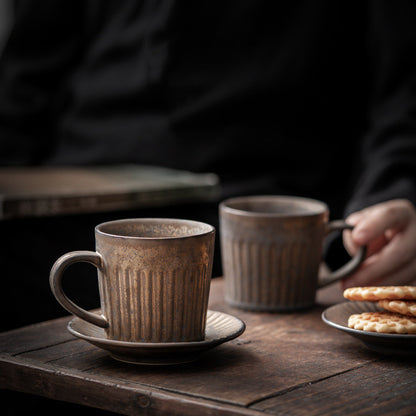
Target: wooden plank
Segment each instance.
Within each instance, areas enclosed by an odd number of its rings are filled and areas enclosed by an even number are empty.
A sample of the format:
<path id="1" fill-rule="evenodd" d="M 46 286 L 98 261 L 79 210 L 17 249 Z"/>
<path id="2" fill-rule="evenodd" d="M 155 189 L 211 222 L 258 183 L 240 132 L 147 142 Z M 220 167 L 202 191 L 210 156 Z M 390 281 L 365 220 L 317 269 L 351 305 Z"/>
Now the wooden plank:
<path id="1" fill-rule="evenodd" d="M 223 279 L 214 279 L 211 290 L 210 309 L 219 310 L 238 316 L 246 322 L 247 330 L 242 336 L 210 351 L 194 363 L 168 367 L 147 367 L 124 364 L 111 359 L 106 352 L 74 338 L 66 330 L 67 317 L 0 334 L 0 345 L 4 353 L 1 359 L 0 372 L 2 387 L 128 414 L 138 413 L 137 397 L 144 395 L 151 405 L 146 414 L 212 414 L 258 414 L 262 411 L 274 414 L 288 412 L 296 415 L 334 413 L 345 414 L 341 409 L 351 409 L 347 413 L 360 412 L 364 406 L 366 394 L 375 400 L 381 414 L 390 414 L 395 407 L 398 415 L 406 414 L 406 409 L 415 405 L 416 364 L 382 357 L 367 350 L 356 339 L 326 326 L 320 319 L 321 306 L 291 314 L 252 313 L 235 309 L 223 304 Z"/>
<path id="2" fill-rule="evenodd" d="M 52 363 L 65 357 L 81 357 L 86 354 L 99 353 L 100 356 L 108 356 L 105 352 L 86 342 L 77 339 L 74 337 L 65 342 L 32 350 L 27 352 L 20 353 L 19 356 L 36 361 L 40 363 Z"/>
<path id="3" fill-rule="evenodd" d="M 342 372 L 375 359 L 363 348 L 357 348 L 357 341 L 349 337 L 328 328 L 319 320 L 320 308 L 296 314 L 257 314 L 245 312 L 238 312 L 247 324 L 247 331 L 239 338 L 212 350 L 193 363 L 176 367 L 140 367 L 117 362 L 108 357 L 106 353 L 96 348 L 89 349 L 84 347 L 79 353 L 68 343 L 23 354 L 22 357 L 34 357 L 41 362 L 50 362 L 53 356 L 53 363 L 63 368 L 86 371 L 86 378 L 93 374 L 132 383 L 152 386 L 180 394 L 185 394 L 210 400 L 217 400 L 242 406 L 246 406 L 281 391 L 285 391 L 301 383 L 309 383 Z M 237 313 L 236 310 L 229 310 L 224 306 L 227 312 Z"/>
<path id="4" fill-rule="evenodd" d="M 245 406 L 281 391 L 285 391 L 301 383 L 312 383 L 318 380 L 350 369 L 356 366 L 365 364 L 374 358 L 364 349 L 358 349 L 355 340 L 347 338 L 340 341 L 337 336 L 333 337 L 322 331 L 317 331 L 312 328 L 302 328 L 298 325 L 290 328 L 284 326 L 284 319 L 275 318 L 271 323 L 254 325 L 255 319 L 247 320 L 248 332 L 238 339 L 211 351 L 194 364 L 175 368 L 137 368 L 121 365 L 116 362 L 92 369 L 91 372 L 115 378 L 159 387 L 179 393 L 185 393 L 210 399 L 216 399 Z M 66 359 L 66 365 L 72 365 Z M 307 320 L 304 324 L 309 325 Z"/>
<path id="5" fill-rule="evenodd" d="M 351 414 L 357 415 L 372 414 L 377 415 L 408 416 L 416 414 L 416 366 L 408 360 L 394 361 L 387 359 L 357 368 L 339 375 L 312 384 L 302 385 L 290 391 L 282 392 L 274 397 L 252 405 L 252 408 L 273 414 L 281 414 L 281 409 L 290 409 L 290 414 L 294 416 L 310 416 L 328 414 L 346 415 Z"/>
<path id="6" fill-rule="evenodd" d="M 48 346 L 65 342 L 74 339 L 72 335 L 66 330 L 66 326 L 71 317 L 66 317 L 58 319 L 36 324 L 1 333 L 0 334 L 0 352 L 11 354 L 19 354 L 28 351 L 41 349 Z"/>
<path id="7" fill-rule="evenodd" d="M 45 364 L 39 365 L 30 360 L 25 360 L 20 357 L 3 356 L 0 359 L 0 387 L 55 399 L 103 409 L 127 415 L 145 414 L 149 416 L 155 415 L 210 416 L 214 415 L 223 416 L 259 416 L 264 413 L 242 407 L 234 406 L 216 401 L 209 401 L 187 395 L 180 395 L 170 392 L 96 374 L 85 374 L 79 371 L 63 369 L 55 365 Z"/>
<path id="8" fill-rule="evenodd" d="M 75 371 L 83 370 L 87 373 L 84 377 L 89 377 L 93 374 L 108 377 L 126 382 L 152 386 L 180 394 L 185 394 L 210 400 L 217 400 L 241 406 L 247 406 L 281 391 L 285 391 L 303 383 L 311 383 L 372 361 L 375 357 L 366 350 L 360 347 L 356 340 L 326 326 L 320 319 L 321 307 L 292 314 L 250 313 L 231 308 L 224 304 L 222 299 L 223 279 L 214 279 L 211 293 L 210 308 L 237 315 L 246 322 L 247 330 L 242 336 L 207 353 L 194 363 L 177 367 L 138 367 L 117 362 L 109 358 L 105 352 L 95 348 L 91 348 L 83 341 L 74 344 L 66 342 L 72 337 L 66 331 L 67 318 L 16 331 L 14 340 L 10 337 L 8 350 L 26 357 L 36 358 L 40 364 L 53 361 L 55 365 Z M 83 345 L 82 349 L 77 350 L 78 345 Z"/>
<path id="9" fill-rule="evenodd" d="M 198 174 L 159 167 L 139 165 L 114 165 L 116 166 L 80 167 L 12 167 L 0 169 L 0 219 L 28 217 L 109 211 L 164 205 L 194 201 L 207 201 L 217 197 L 219 186 L 218 176 L 211 174 Z"/>

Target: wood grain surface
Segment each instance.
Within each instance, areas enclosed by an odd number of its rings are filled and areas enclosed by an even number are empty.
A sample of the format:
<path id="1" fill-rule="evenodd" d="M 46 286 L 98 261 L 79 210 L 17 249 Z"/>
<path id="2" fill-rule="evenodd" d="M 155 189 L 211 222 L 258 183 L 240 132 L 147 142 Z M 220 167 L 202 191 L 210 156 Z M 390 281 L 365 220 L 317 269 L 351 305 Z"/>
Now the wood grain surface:
<path id="1" fill-rule="evenodd" d="M 218 195 L 219 180 L 215 174 L 207 173 L 198 174 L 160 167 L 130 164 L 126 165 L 83 167 L 0 167 L 0 220 L 15 218 L 91 213 L 140 208 L 152 206 L 162 206 L 193 201 L 210 201 Z"/>
<path id="2" fill-rule="evenodd" d="M 168 415 L 243 415 L 277 414 L 304 415 L 343 414 L 412 415 L 416 405 L 416 367 L 414 360 L 380 355 L 367 350 L 359 341 L 324 324 L 319 317 L 325 306 L 319 305 L 299 313 L 279 314 L 246 312 L 228 307 L 223 301 L 223 279 L 214 279 L 211 288 L 210 309 L 233 314 L 244 320 L 247 326 L 245 334 L 208 352 L 195 362 L 178 366 L 152 367 L 130 365 L 115 361 L 105 352 L 81 340 L 76 339 L 67 332 L 66 325 L 70 317 L 47 322 L 7 332 L 0 335 L 0 387 L 104 409 L 123 414 Z"/>

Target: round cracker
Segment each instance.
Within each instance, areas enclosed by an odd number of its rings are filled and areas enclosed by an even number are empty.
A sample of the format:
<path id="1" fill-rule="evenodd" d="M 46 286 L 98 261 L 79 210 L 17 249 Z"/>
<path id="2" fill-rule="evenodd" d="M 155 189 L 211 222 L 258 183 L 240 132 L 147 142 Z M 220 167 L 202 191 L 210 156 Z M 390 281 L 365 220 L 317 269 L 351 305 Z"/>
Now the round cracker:
<path id="1" fill-rule="evenodd" d="M 349 317 L 348 324 L 350 328 L 373 332 L 384 333 L 409 334 L 416 334 L 416 318 L 406 316 L 390 312 L 365 312 L 360 314 L 354 314 Z"/>
<path id="2" fill-rule="evenodd" d="M 344 290 L 343 295 L 346 299 L 357 301 L 376 301 L 384 299 L 393 300 L 416 300 L 416 286 L 373 286 L 371 287 L 354 287 Z"/>
<path id="3" fill-rule="evenodd" d="M 378 305 L 387 310 L 388 311 L 411 316 L 416 316 L 416 301 L 404 300 L 393 300 L 383 299 L 378 301 Z"/>

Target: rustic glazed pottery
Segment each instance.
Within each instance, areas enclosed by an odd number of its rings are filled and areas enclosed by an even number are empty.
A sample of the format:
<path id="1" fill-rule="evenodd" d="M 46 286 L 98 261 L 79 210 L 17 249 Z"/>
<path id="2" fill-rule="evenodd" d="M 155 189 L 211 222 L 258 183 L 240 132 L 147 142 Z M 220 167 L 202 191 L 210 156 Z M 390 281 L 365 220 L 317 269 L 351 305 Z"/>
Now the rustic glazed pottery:
<path id="1" fill-rule="evenodd" d="M 56 261 L 51 271 L 50 282 L 53 293 L 62 306 L 78 317 L 104 329 L 108 339 L 131 342 L 187 342 L 203 340 L 205 335 L 206 318 L 213 257 L 215 230 L 211 225 L 188 220 L 146 218 L 121 220 L 102 223 L 95 228 L 96 252 L 88 251 L 78 251 L 67 253 Z M 66 267 L 77 262 L 89 262 L 98 268 L 98 275 L 102 315 L 95 314 L 82 309 L 70 300 L 64 293 L 61 280 Z"/>
<path id="2" fill-rule="evenodd" d="M 348 319 L 353 314 L 360 314 L 364 312 L 376 312 L 383 311 L 383 308 L 379 307 L 377 302 L 361 301 L 348 301 L 328 307 L 321 315 L 322 320 L 328 325 L 344 332 L 360 340 L 368 349 L 384 354 L 406 356 L 408 358 L 416 356 L 416 334 L 403 334 L 381 333 L 359 330 L 348 327 Z"/>
<path id="3" fill-rule="evenodd" d="M 76 317 L 68 323 L 68 329 L 73 335 L 109 352 L 112 357 L 117 360 L 134 364 L 149 365 L 173 365 L 191 362 L 199 358 L 202 353 L 237 337 L 243 333 L 245 329 L 245 323 L 238 318 L 221 312 L 208 310 L 206 326 L 205 337 L 203 341 L 185 342 L 143 343 L 120 341 L 107 339 L 104 329 L 98 327 Z"/>
<path id="4" fill-rule="evenodd" d="M 226 287 L 226 301 L 233 306 L 250 310 L 275 311 L 293 311 L 313 305 L 317 288 L 338 280 L 353 272 L 365 257 L 365 247 L 360 248 L 358 254 L 342 268 L 327 276 L 318 279 L 318 270 L 321 262 L 324 238 L 327 233 L 336 230 L 351 229 L 352 227 L 341 220 L 328 223 L 329 211 L 326 203 L 306 198 L 279 196 L 251 196 L 228 199 L 220 204 L 220 228 L 222 261 Z"/>

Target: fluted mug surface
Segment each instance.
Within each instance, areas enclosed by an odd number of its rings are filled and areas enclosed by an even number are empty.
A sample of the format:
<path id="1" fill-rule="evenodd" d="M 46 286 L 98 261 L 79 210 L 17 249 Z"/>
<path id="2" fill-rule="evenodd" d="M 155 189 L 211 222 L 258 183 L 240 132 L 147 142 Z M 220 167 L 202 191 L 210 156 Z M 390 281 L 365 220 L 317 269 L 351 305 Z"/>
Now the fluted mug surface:
<path id="1" fill-rule="evenodd" d="M 96 252 L 86 251 L 77 251 L 66 254 L 56 261 L 51 271 L 50 281 L 52 290 L 58 301 L 70 312 L 94 324 L 104 328 L 109 339 L 133 342 L 178 342 L 199 341 L 204 339 L 214 247 L 215 229 L 210 225 L 190 220 L 141 218 L 113 221 L 100 224 L 95 228 Z M 78 261 L 93 263 L 97 267 L 102 316 L 84 310 L 70 300 L 63 291 L 61 281 L 65 268 Z"/>
<path id="2" fill-rule="evenodd" d="M 225 279 L 225 293 L 226 301 L 233 306 L 248 310 L 279 311 L 288 311 L 301 309 L 313 305 L 317 288 L 346 276 L 358 267 L 365 255 L 365 247 L 348 263 L 337 271 L 325 277 L 318 278 L 318 272 L 322 257 L 324 238 L 329 231 L 351 229 L 351 226 L 342 221 L 328 222 L 329 210 L 325 203 L 311 199 L 287 196 L 249 196 L 228 199 L 220 204 L 220 232 L 223 272 Z"/>

